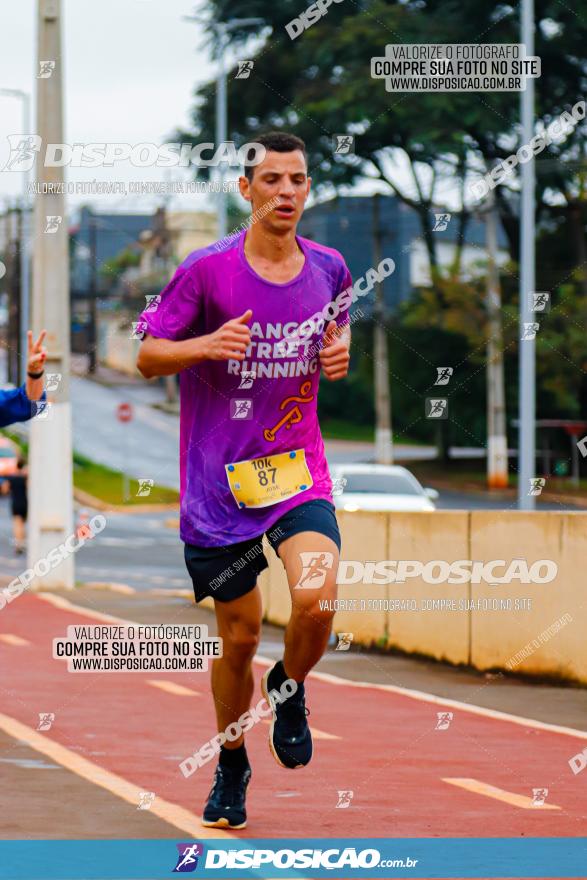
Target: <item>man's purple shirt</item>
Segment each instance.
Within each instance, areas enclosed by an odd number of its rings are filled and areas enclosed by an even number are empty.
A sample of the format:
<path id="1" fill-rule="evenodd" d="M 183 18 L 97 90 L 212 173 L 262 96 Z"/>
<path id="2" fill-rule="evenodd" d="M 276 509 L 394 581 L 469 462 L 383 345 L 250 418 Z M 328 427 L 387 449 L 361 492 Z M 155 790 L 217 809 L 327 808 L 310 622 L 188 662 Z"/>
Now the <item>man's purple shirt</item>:
<path id="1" fill-rule="evenodd" d="M 142 328 L 153 337 L 178 340 L 211 333 L 251 308 L 251 343 L 244 361 L 204 361 L 180 372 L 180 479 L 181 501 L 180 534 L 184 542 L 203 547 L 222 546 L 261 536 L 286 512 L 308 500 L 332 498 L 332 488 L 317 416 L 317 398 L 320 372 L 319 347 L 330 318 L 322 316 L 326 307 L 353 282 L 341 254 L 304 238 L 296 238 L 306 260 L 299 275 L 283 285 L 258 276 L 244 256 L 245 233 L 240 234 L 228 247 L 215 244 L 191 253 L 162 292 L 160 302 L 154 301 L 141 316 Z M 227 480 L 224 465 L 303 448 L 314 485 L 299 494 L 267 507 L 239 509 Z M 302 417 L 298 423 L 288 422 L 276 431 L 274 440 L 267 440 L 263 432 L 276 427 L 296 401 L 280 406 L 289 398 L 296 398 Z M 241 371 L 256 371 L 251 388 L 241 388 Z M 338 325 L 348 320 L 348 305 L 334 319 Z M 244 411 L 247 418 L 234 418 Z"/>

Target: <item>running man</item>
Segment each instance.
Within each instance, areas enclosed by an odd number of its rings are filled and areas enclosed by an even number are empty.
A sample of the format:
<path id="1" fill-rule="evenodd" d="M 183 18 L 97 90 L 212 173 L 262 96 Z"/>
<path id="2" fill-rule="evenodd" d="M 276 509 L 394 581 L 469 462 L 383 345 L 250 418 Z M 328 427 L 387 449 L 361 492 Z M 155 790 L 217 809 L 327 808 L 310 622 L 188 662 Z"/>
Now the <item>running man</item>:
<path id="1" fill-rule="evenodd" d="M 262 609 L 257 577 L 268 565 L 261 543 L 264 533 L 285 567 L 292 603 L 283 658 L 264 675 L 262 689 L 272 711 L 269 749 L 281 767 L 305 767 L 312 757 L 312 739 L 306 717 L 304 681 L 327 647 L 333 613 L 320 608 L 319 599 L 335 599 L 340 537 L 331 496 L 331 483 L 317 417 L 317 401 L 320 373 L 328 380 L 343 379 L 349 367 L 351 277 L 340 253 L 295 235 L 310 189 L 304 141 L 277 131 L 260 137 L 262 159 L 251 146 L 240 185 L 241 194 L 251 205 L 254 221 L 245 232 L 192 253 L 177 270 L 155 310 L 147 309 L 140 317 L 147 327 L 136 364 L 146 378 L 180 373 L 181 420 L 180 441 L 181 505 L 180 533 L 197 601 L 212 596 L 224 655 L 212 664 L 212 686 L 219 733 L 234 723 L 249 709 L 254 689 L 252 663 L 261 632 Z M 245 795 L 251 772 L 242 735 L 221 747 L 213 786 L 201 820 L 206 827 L 246 827 Z M 299 582 L 315 560 L 322 564 L 322 585 L 309 589 Z M 280 702 L 275 697 L 287 680 L 292 695 Z"/>

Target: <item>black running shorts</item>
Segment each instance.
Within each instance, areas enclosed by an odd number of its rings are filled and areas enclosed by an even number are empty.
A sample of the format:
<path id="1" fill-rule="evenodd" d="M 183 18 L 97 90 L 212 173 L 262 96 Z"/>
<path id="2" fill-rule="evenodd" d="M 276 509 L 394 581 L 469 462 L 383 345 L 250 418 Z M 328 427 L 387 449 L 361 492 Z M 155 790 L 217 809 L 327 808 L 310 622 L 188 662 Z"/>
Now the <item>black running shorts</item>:
<path id="1" fill-rule="evenodd" d="M 227 546 L 205 548 L 185 543 L 184 554 L 187 568 L 193 583 L 196 602 L 208 596 L 224 603 L 239 598 L 254 589 L 259 574 L 269 566 L 262 548 L 262 535 L 254 538 Z M 320 533 L 332 539 L 340 551 L 341 541 L 334 506 L 326 500 L 318 499 L 303 503 L 287 512 L 265 533 L 270 544 L 277 554 L 281 541 L 301 532 L 311 531 Z"/>

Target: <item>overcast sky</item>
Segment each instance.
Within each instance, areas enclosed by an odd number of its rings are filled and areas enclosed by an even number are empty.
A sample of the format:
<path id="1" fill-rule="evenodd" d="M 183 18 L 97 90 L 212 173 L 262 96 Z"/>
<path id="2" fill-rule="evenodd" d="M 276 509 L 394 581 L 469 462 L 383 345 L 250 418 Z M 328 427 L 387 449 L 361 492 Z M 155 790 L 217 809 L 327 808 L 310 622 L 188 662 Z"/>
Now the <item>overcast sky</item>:
<path id="1" fill-rule="evenodd" d="M 206 10 L 204 3 L 193 0 L 62 0 L 65 121 L 64 143 L 152 143 L 158 145 L 168 142 L 175 128 L 188 128 L 195 87 L 213 78 L 215 70 L 207 49 L 202 48 L 205 39 L 201 25 L 183 19 L 196 11 Z M 36 0 L 0 0 L 0 88 L 18 88 L 33 95 L 32 133 L 35 129 L 34 97 L 38 70 L 36 59 Z M 65 181 L 143 181 L 147 182 L 186 181 L 193 177 L 186 169 L 138 168 L 125 161 L 110 168 L 65 168 Z M 103 211 L 150 211 L 163 203 L 163 196 L 73 195 L 66 197 L 69 217 L 80 204 L 90 204 Z M 9 157 L 8 135 L 22 133 L 21 101 L 0 95 L 0 169 Z M 210 194 L 175 195 L 167 202 L 170 210 L 214 210 L 214 198 Z M 13 202 L 22 190 L 22 172 L 0 171 L 0 210 Z M 393 175 L 407 192 L 412 192 L 414 184 L 399 156 Z M 361 182 L 354 191 L 363 194 L 373 192 L 373 183 Z M 234 79 L 228 76 L 228 92 L 235 88 Z M 384 39 L 376 48 L 377 54 L 383 50 Z M 228 58 L 229 68 L 235 59 Z"/>
<path id="2" fill-rule="evenodd" d="M 187 127 L 194 86 L 212 78 L 214 69 L 206 50 L 198 49 L 204 40 L 201 27 L 182 18 L 194 12 L 196 4 L 189 0 L 62 0 L 65 89 L 65 142 L 83 142 L 164 143 L 176 127 Z M 17 3 L 0 0 L 0 31 L 2 35 L 0 58 L 0 88 L 18 88 L 34 94 L 36 83 L 36 0 L 21 0 Z M 158 168 L 134 168 L 127 162 L 112 169 L 66 169 L 66 180 L 136 180 L 163 181 L 171 172 Z M 0 167 L 4 165 L 9 152 L 7 134 L 22 133 L 20 101 L 0 95 Z M 95 202 L 103 210 L 136 210 L 158 204 L 157 199 L 123 198 L 119 194 L 100 197 L 70 197 L 69 208 L 81 202 Z M 0 172 L 0 203 L 19 194 L 22 184 L 22 173 Z M 172 201 L 171 207 L 213 207 L 209 196 L 193 196 Z M 173 179 L 185 179 L 186 175 L 173 168 Z"/>

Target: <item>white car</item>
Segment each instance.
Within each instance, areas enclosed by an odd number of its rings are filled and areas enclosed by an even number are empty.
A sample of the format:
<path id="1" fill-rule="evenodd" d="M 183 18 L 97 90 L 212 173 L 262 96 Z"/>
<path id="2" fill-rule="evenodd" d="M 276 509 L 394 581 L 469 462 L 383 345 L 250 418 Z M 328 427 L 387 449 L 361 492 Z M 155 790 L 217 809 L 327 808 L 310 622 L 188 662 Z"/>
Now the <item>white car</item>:
<path id="1" fill-rule="evenodd" d="M 436 509 L 434 502 L 439 496 L 438 492 L 431 488 L 423 488 L 415 476 L 402 466 L 367 464 L 350 464 L 346 465 L 332 465 L 331 470 L 333 485 L 333 498 L 336 509 L 352 512 L 361 510 L 381 512 L 398 511 L 432 511 Z"/>

